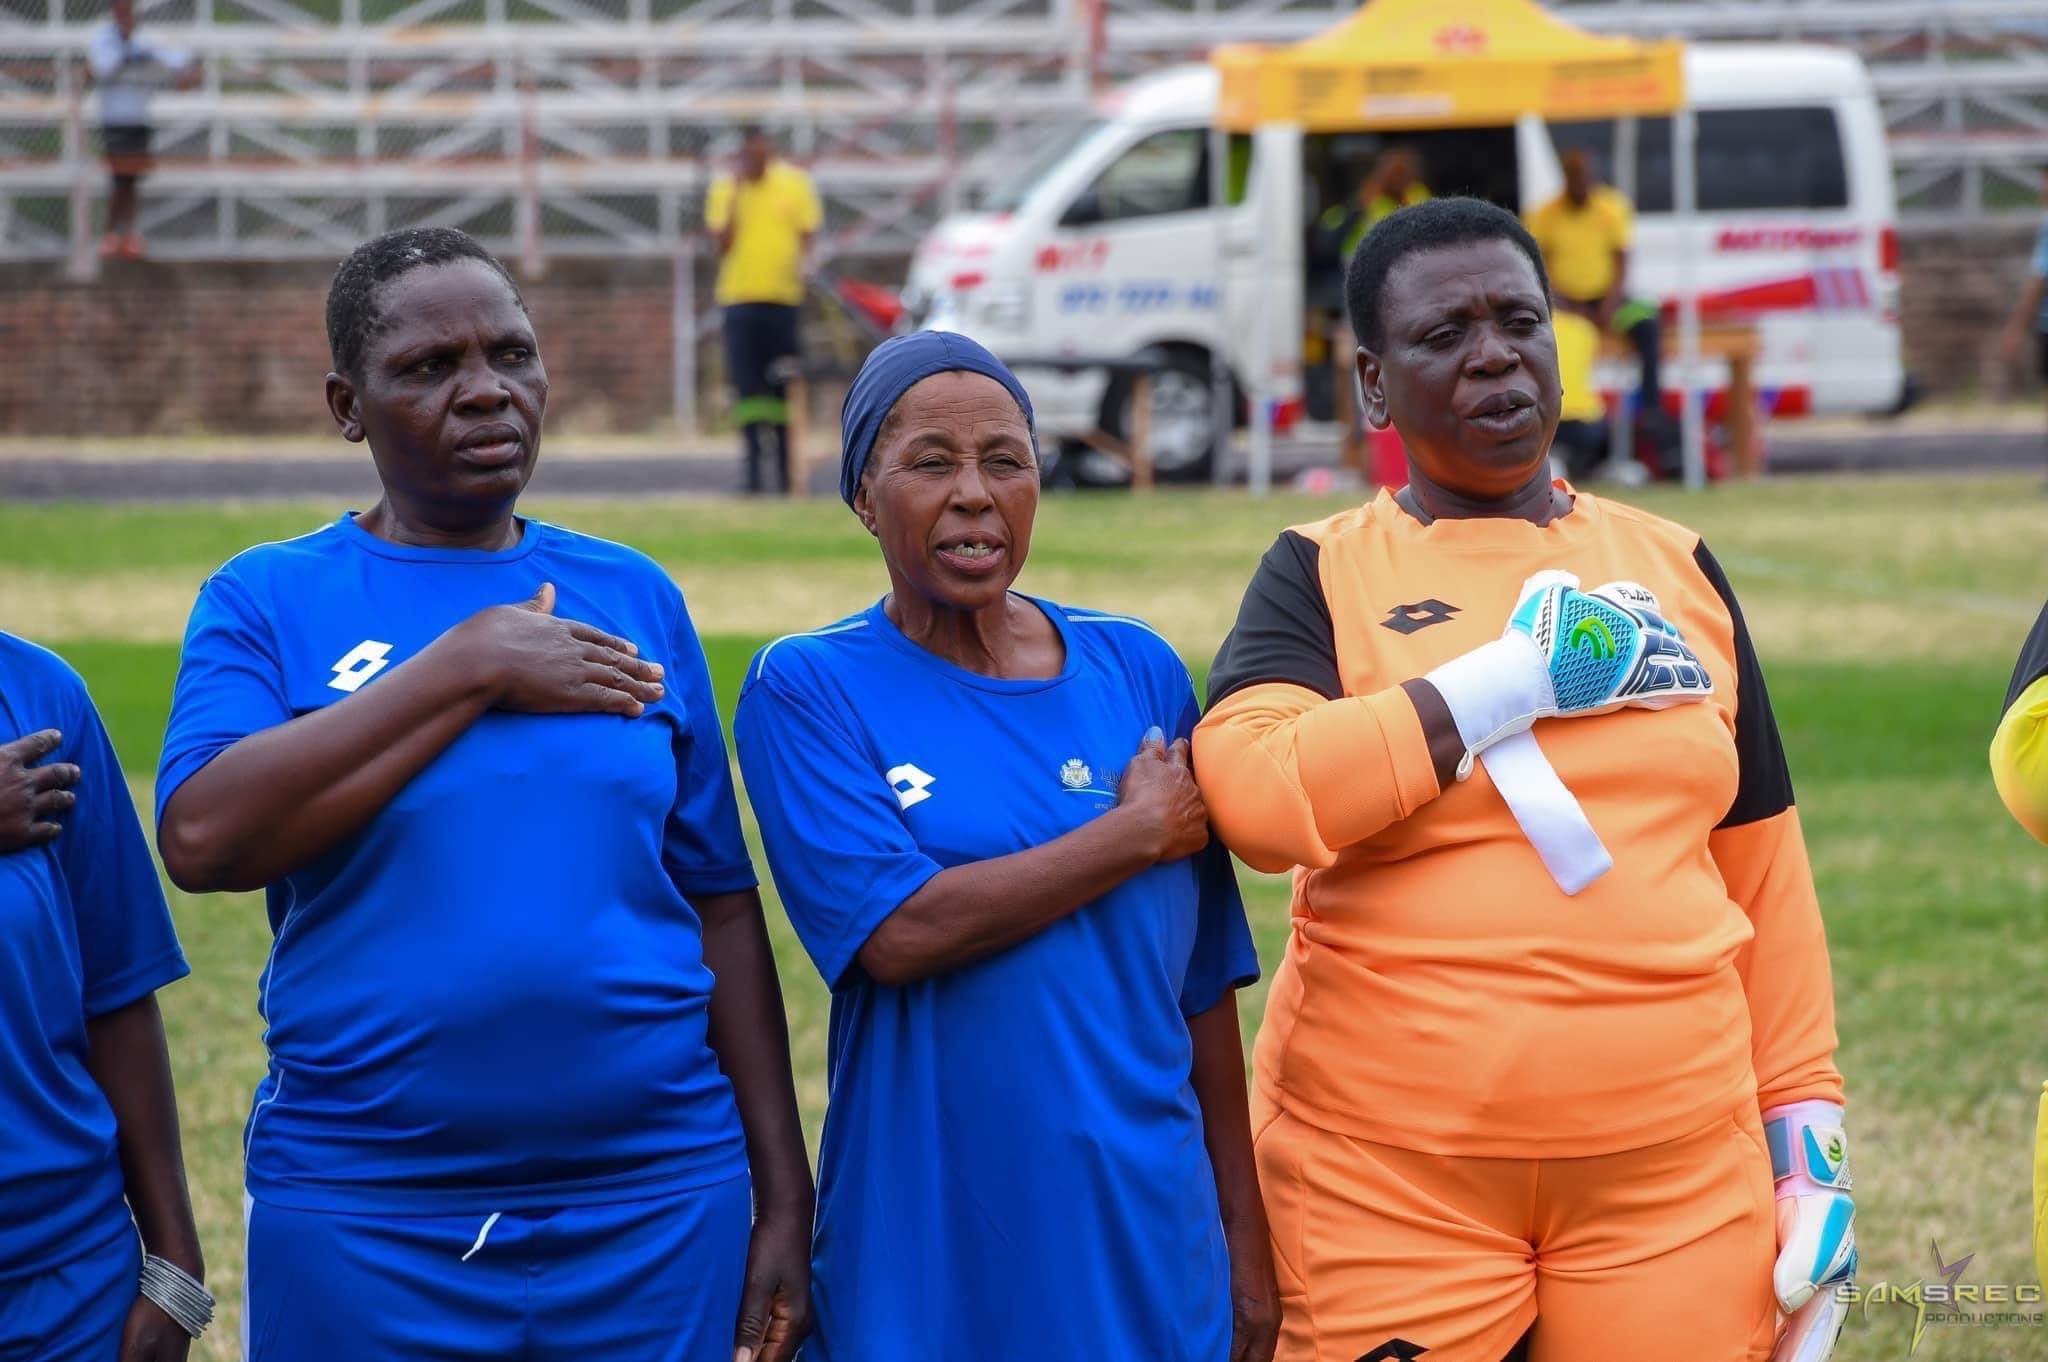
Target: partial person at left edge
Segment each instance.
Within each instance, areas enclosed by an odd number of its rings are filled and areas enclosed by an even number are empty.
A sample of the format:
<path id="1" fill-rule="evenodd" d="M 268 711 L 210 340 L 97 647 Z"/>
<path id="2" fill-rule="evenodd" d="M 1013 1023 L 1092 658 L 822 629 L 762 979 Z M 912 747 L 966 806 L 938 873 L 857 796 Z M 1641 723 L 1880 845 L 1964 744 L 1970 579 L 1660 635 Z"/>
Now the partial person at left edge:
<path id="1" fill-rule="evenodd" d="M 245 550 L 205 582 L 188 626 L 157 785 L 160 844 L 170 876 L 191 891 L 266 889 L 274 943 L 258 988 L 269 1058 L 247 1125 L 246 1362 L 403 1362 L 520 1357 L 530 1362 L 787 1362 L 807 1328 L 812 1185 L 795 1105 L 782 1003 L 705 658 L 680 592 L 659 565 L 631 549 L 515 513 L 536 461 L 549 382 L 525 303 L 501 263 L 460 231 L 410 228 L 363 243 L 340 266 L 329 294 L 327 405 L 344 439 L 369 446 L 383 496 L 300 538 Z"/>
<path id="2" fill-rule="evenodd" d="M 50 1362 L 181 1362 L 212 1309 L 186 1184 L 172 1074 L 155 991 L 189 973 L 120 765 L 82 679 L 55 654 L 0 631 L 0 1357 Z M 183 1317 L 183 1325 L 143 1292 L 145 1282 Z"/>
<path id="3" fill-rule="evenodd" d="M 87 52 L 88 67 L 98 91 L 103 152 L 111 178 L 105 233 L 100 246 L 101 257 L 141 258 L 145 247 L 137 225 L 140 180 L 154 168 L 151 150 L 153 131 L 149 107 L 153 91 L 170 84 L 185 90 L 195 85 L 201 72 L 189 53 L 138 33 L 134 0 L 114 0 L 112 12 L 93 32 Z"/>

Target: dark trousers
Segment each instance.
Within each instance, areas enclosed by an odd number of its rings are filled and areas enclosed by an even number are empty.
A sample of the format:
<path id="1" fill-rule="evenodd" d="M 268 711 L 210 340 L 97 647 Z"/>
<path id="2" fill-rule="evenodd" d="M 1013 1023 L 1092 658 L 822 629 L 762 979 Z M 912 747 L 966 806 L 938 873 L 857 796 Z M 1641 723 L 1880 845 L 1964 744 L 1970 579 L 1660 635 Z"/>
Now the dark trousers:
<path id="1" fill-rule="evenodd" d="M 1662 404 L 1661 369 L 1661 324 L 1657 315 L 1653 312 L 1635 320 L 1623 333 L 1631 342 L 1638 356 L 1641 377 L 1639 393 L 1640 404 L 1646 409 L 1659 410 Z"/>
<path id="2" fill-rule="evenodd" d="M 1657 311 L 1648 304 L 1631 301 L 1623 303 L 1609 320 L 1608 329 L 1629 339 L 1638 359 L 1640 372 L 1639 405 L 1646 409 L 1660 408 L 1662 401 L 1661 370 L 1661 325 Z M 1580 300 L 1559 296 L 1559 306 L 1596 320 L 1602 299 Z"/>
<path id="3" fill-rule="evenodd" d="M 1564 465 L 1567 477 L 1575 481 L 1585 479 L 1605 463 L 1608 456 L 1609 435 L 1606 423 L 1598 421 L 1564 420 L 1559 423 L 1552 449 Z"/>
<path id="4" fill-rule="evenodd" d="M 786 389 L 781 367 L 799 357 L 798 307 L 768 303 L 740 303 L 724 307 L 723 330 L 729 375 L 735 396 L 735 417 L 743 433 L 745 489 L 751 493 L 789 490 Z"/>

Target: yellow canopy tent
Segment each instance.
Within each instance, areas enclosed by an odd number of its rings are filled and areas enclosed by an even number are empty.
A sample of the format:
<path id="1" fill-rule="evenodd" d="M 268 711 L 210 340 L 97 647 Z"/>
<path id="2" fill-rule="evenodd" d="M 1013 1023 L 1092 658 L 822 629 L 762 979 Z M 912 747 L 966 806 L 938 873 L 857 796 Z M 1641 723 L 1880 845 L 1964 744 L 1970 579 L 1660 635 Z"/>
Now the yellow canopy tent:
<path id="1" fill-rule="evenodd" d="M 1371 0 L 1348 19 L 1318 36 L 1284 47 L 1220 45 L 1210 57 L 1221 78 L 1212 165 L 1222 164 L 1222 137 L 1282 123 L 1313 133 L 1503 126 L 1533 115 L 1547 122 L 1672 115 L 1675 208 L 1680 219 L 1691 219 L 1696 198 L 1692 115 L 1686 107 L 1682 43 L 1591 34 L 1553 16 L 1531 0 Z M 1704 481 L 1703 433 L 1697 388 L 1698 318 L 1690 235 L 1680 242 L 1680 362 L 1686 377 L 1683 412 L 1685 481 L 1696 487 Z M 1263 489 L 1270 460 L 1261 404 L 1254 402 L 1252 486 Z"/>
<path id="2" fill-rule="evenodd" d="M 1680 44 L 1590 34 L 1554 17 L 1529 0 L 1374 0 L 1341 24 L 1320 35 L 1280 49 L 1227 44 L 1211 54 L 1221 78 L 1219 118 L 1226 131 L 1245 132 L 1263 123 L 1294 123 L 1312 132 L 1512 125 L 1522 114 L 1560 120 L 1671 113 L 1681 107 L 1684 94 Z"/>

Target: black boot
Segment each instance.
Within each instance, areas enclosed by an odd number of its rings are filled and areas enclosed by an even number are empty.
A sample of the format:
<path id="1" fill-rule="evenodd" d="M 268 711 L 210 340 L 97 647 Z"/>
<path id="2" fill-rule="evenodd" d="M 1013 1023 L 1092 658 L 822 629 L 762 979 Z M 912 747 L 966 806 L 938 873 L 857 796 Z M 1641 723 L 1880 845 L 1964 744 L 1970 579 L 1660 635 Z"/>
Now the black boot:
<path id="1" fill-rule="evenodd" d="M 787 424 L 777 424 L 767 428 L 775 455 L 775 462 L 779 472 L 781 494 L 787 496 L 793 493 L 792 477 L 793 473 L 788 436 Z"/>
<path id="2" fill-rule="evenodd" d="M 744 492 L 749 495 L 760 495 L 764 490 L 764 444 L 763 433 L 770 428 L 761 423 L 749 423 L 742 428 L 743 450 Z"/>

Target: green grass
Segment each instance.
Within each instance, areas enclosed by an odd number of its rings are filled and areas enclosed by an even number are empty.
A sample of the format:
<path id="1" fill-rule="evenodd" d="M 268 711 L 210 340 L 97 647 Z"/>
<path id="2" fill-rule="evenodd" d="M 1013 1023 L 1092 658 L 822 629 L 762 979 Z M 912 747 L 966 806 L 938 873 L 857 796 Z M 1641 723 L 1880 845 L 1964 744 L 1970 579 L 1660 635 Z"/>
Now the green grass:
<path id="1" fill-rule="evenodd" d="M 2048 855 L 2010 822 L 1992 794 L 1983 756 L 2012 657 L 2048 583 L 2048 522 L 2028 482 L 1997 478 L 1802 482 L 1731 487 L 1697 499 L 1644 494 L 1642 503 L 1701 528 L 1726 564 L 1752 621 L 1790 758 L 1832 945 L 1845 1072 L 1850 1083 L 1865 1281 L 1909 1282 L 1933 1273 L 1930 1239 L 1950 1258 L 1975 1253 L 1965 1283 L 2032 1282 L 2028 1174 L 2034 1107 L 2048 1068 Z M 326 506 L 240 506 L 227 508 L 0 507 L 0 621 L 53 644 L 87 675 L 143 801 L 147 798 L 190 594 L 213 566 L 247 544 L 303 532 L 333 514 Z M 880 593 L 872 544 L 840 507 L 658 503 L 542 507 L 540 514 L 636 544 L 664 562 L 688 590 L 727 715 L 747 659 L 764 637 L 824 622 Z M 1244 580 L 1277 527 L 1335 510 L 1331 504 L 1194 495 L 1050 500 L 1041 512 L 1026 589 L 1158 618 L 1199 673 L 1228 625 Z M 240 1268 L 240 1131 L 262 1058 L 253 991 L 269 941 L 259 896 L 173 897 L 195 978 L 165 992 L 193 1183 L 214 1280 L 229 1316 L 194 1356 L 232 1358 Z M 777 907 L 770 904 L 807 1126 L 814 1137 L 822 1110 L 826 996 Z M 2048 1328 L 1932 1326 L 1915 1359 L 2048 1359 Z M 1883 1307 L 1850 1323 L 1841 1362 L 1884 1362 L 1908 1356 L 1911 1312 Z M 1262 960 L 1272 969 L 1287 931 L 1285 880 L 1244 874 Z M 1263 1004 L 1263 985 L 1243 1000 L 1248 1036 Z"/>

